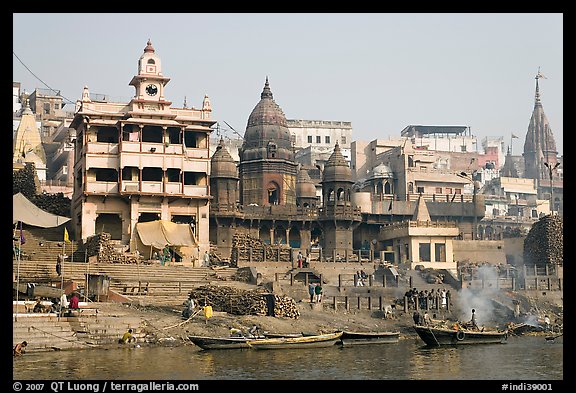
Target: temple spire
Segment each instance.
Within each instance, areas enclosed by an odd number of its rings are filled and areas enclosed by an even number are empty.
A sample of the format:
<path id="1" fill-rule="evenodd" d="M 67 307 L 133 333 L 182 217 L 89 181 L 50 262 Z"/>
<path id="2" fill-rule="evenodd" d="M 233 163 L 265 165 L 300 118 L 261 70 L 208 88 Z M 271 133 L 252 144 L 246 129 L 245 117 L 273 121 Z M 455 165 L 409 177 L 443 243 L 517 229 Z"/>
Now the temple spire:
<path id="1" fill-rule="evenodd" d="M 538 80 L 544 78 L 542 79 L 547 79 L 540 71 L 540 67 L 538 67 L 538 72 L 535 78 L 536 80 L 535 102 L 535 106 L 537 105 L 541 105 L 540 95 L 539 88 L 539 84 Z"/>

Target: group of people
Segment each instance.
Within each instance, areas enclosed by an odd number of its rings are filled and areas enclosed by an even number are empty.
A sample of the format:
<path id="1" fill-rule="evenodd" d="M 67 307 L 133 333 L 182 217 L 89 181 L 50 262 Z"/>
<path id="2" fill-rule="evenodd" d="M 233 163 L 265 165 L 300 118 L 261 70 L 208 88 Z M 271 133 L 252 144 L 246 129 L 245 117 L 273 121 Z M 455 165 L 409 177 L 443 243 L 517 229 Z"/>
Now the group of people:
<path id="1" fill-rule="evenodd" d="M 422 290 L 418 291 L 417 288 L 411 288 L 404 295 L 408 300 L 408 307 L 416 309 L 447 309 L 451 303 L 451 295 L 450 290 L 446 290 L 445 288 L 440 288 L 428 290 Z"/>
<path id="2" fill-rule="evenodd" d="M 361 271 L 357 271 L 354 276 L 354 285 L 355 287 L 362 286 L 366 286 L 366 282 L 368 279 L 368 274 L 363 270 L 359 270 Z"/>
<path id="3" fill-rule="evenodd" d="M 299 251 L 298 255 L 297 256 L 297 264 L 298 268 L 306 268 L 309 266 L 308 261 L 308 256 L 303 256 L 302 252 Z"/>
<path id="4" fill-rule="evenodd" d="M 320 303 L 322 299 L 322 286 L 320 282 L 316 283 L 311 282 L 308 287 L 310 298 L 310 303 Z"/>

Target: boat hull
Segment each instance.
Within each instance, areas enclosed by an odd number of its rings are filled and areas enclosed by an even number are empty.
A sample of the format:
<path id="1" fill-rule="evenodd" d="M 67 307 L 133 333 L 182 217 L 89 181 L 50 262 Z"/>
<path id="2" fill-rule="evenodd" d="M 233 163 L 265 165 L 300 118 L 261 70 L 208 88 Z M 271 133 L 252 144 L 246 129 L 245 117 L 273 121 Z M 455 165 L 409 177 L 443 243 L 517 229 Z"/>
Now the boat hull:
<path id="1" fill-rule="evenodd" d="M 341 337 L 341 342 L 343 346 L 357 345 L 380 344 L 397 343 L 399 340 L 399 332 L 352 332 L 344 331 Z"/>
<path id="2" fill-rule="evenodd" d="M 340 339 L 342 332 L 338 332 L 324 335 L 309 336 L 282 338 L 259 339 L 255 340 L 249 340 L 248 345 L 252 348 L 258 350 L 281 349 L 321 348 L 330 347 L 335 345 Z"/>
<path id="3" fill-rule="evenodd" d="M 189 338 L 192 343 L 205 350 L 214 349 L 250 349 L 250 346 L 246 343 L 249 339 L 242 337 L 228 337 L 230 338 L 222 337 L 215 337 L 193 336 L 189 336 Z"/>
<path id="4" fill-rule="evenodd" d="M 508 331 L 486 331 L 457 330 L 442 328 L 437 328 L 425 326 L 413 326 L 419 336 L 427 345 L 432 346 L 457 345 L 490 344 L 499 344 L 506 343 L 508 335 Z"/>

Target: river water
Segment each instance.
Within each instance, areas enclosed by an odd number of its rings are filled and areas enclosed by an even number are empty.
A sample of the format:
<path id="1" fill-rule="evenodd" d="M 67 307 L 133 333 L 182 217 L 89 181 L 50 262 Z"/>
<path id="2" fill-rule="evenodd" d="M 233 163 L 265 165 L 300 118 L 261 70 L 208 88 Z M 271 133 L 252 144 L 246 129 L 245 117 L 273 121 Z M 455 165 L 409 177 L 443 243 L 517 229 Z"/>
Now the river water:
<path id="1" fill-rule="evenodd" d="M 13 380 L 163 380 L 393 380 L 470 380 L 543 381 L 563 379 L 563 338 L 548 342 L 541 336 L 509 337 L 507 344 L 490 344 L 433 348 L 424 346 L 419 338 L 403 338 L 397 343 L 371 346 L 335 347 L 315 349 L 251 350 L 217 350 L 203 351 L 191 344 L 168 346 L 145 346 L 130 348 L 94 349 L 70 351 L 28 353 L 13 360 Z"/>

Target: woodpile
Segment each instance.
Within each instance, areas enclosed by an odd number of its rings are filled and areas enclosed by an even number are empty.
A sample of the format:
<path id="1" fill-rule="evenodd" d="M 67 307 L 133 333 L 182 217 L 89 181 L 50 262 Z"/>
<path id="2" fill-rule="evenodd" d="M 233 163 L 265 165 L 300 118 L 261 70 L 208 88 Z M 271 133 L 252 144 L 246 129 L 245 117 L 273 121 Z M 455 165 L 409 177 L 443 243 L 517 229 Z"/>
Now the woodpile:
<path id="1" fill-rule="evenodd" d="M 266 261 L 283 262 L 291 262 L 291 248 L 286 245 L 273 245 L 266 244 L 259 239 L 250 236 L 249 234 L 238 233 L 234 235 L 232 243 L 231 262 L 231 266 L 238 266 L 238 261 L 247 262 L 262 262 Z"/>
<path id="2" fill-rule="evenodd" d="M 524 242 L 524 263 L 530 265 L 563 264 L 563 222 L 562 218 L 556 215 L 549 215 L 542 218 L 532 226 Z"/>
<path id="3" fill-rule="evenodd" d="M 87 257 L 96 256 L 99 263 L 123 263 L 125 264 L 142 262 L 142 258 L 136 255 L 121 253 L 116 250 L 114 243 L 111 239 L 111 233 L 102 232 L 88 238 L 84 246 L 87 252 Z"/>
<path id="4" fill-rule="evenodd" d="M 262 316 L 269 315 L 297 319 L 300 315 L 298 308 L 294 299 L 283 295 L 275 295 L 270 293 L 264 288 L 259 288 L 252 290 L 246 290 L 224 286 L 205 285 L 194 289 L 188 294 L 201 306 L 211 305 L 214 311 L 226 312 L 235 315 L 258 315 Z M 272 302 L 273 304 L 273 312 L 269 309 Z M 273 302 L 269 301 L 273 297 Z"/>

